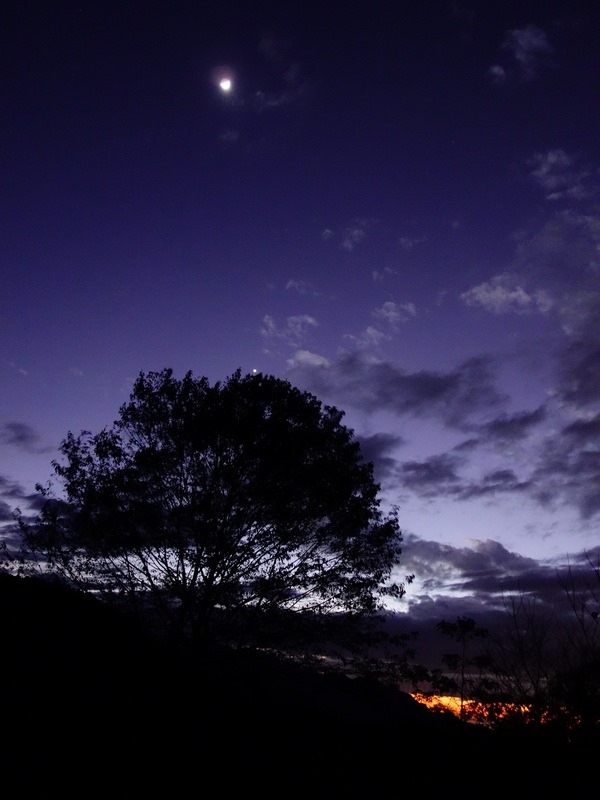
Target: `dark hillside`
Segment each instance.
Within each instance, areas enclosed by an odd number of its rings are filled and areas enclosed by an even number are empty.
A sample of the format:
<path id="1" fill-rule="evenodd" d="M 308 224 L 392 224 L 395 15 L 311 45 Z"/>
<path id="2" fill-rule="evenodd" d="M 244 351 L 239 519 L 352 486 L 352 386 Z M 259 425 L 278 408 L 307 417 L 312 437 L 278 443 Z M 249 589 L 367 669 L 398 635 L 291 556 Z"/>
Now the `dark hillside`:
<path id="1" fill-rule="evenodd" d="M 489 731 L 463 724 L 453 717 L 436 715 L 403 693 L 387 689 L 373 681 L 321 673 L 256 653 L 222 651 L 195 663 L 176 657 L 129 621 L 92 598 L 58 585 L 0 574 L 0 611 L 2 622 L 2 771 L 45 789 L 78 786 L 84 796 L 88 790 L 159 790 L 188 790 L 191 779 L 213 796 L 217 791 L 259 789 L 263 796 L 280 796 L 294 790 L 312 795 L 414 789 L 427 796 L 443 792 L 445 797 L 481 797 L 481 787 L 474 774 L 494 771 L 493 783 L 511 788 L 513 781 L 539 789 L 545 778 L 532 768 L 540 754 L 515 752 L 505 741 L 502 748 Z M 516 769 L 521 762 L 527 763 L 529 772 Z M 553 763 L 543 756 L 546 773 Z"/>

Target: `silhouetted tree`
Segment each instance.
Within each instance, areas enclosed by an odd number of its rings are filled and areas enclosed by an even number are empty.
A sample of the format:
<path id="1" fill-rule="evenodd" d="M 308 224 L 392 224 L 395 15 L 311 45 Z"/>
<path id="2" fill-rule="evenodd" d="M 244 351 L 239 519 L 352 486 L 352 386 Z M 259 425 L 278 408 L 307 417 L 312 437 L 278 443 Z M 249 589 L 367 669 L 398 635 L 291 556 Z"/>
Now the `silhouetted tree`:
<path id="1" fill-rule="evenodd" d="M 441 661 L 454 675 L 445 686 L 446 692 L 452 684 L 458 687 L 460 699 L 460 717 L 465 718 L 465 699 L 467 687 L 470 677 L 468 673 L 469 668 L 476 667 L 480 669 L 482 665 L 478 657 L 470 657 L 469 648 L 470 644 L 473 640 L 486 638 L 489 634 L 487 629 L 477 626 L 474 619 L 468 617 L 458 617 L 454 623 L 443 620 L 435 626 L 442 633 L 457 642 L 460 646 L 460 652 L 444 654 Z"/>
<path id="2" fill-rule="evenodd" d="M 354 432 L 342 424 L 343 413 L 274 376 L 235 374 L 216 384 L 188 373 L 180 380 L 169 369 L 138 375 L 128 402 L 122 405 L 114 425 L 97 433 L 68 434 L 61 446 L 62 462 L 52 462 L 63 491 L 57 494 L 50 483 L 38 489 L 46 499 L 41 515 L 31 524 L 21 517 L 24 548 L 43 571 L 56 572 L 78 586 L 107 598 L 141 604 L 174 635 L 200 642 L 221 638 L 237 641 L 256 630 L 274 630 L 300 617 L 314 621 L 335 613 L 360 618 L 378 611 L 386 594 L 401 598 L 405 587 L 390 580 L 401 553 L 401 536 L 396 513 L 382 514 L 371 463 L 364 463 Z"/>
<path id="3" fill-rule="evenodd" d="M 507 612 L 506 625 L 496 629 L 486 644 L 487 674 L 491 689 L 481 710 L 481 718 L 498 730 L 518 731 L 564 742 L 599 740 L 600 732 L 600 644 L 599 601 L 600 569 L 588 558 L 589 569 L 576 570 L 569 568 L 566 578 L 558 582 L 565 593 L 566 604 L 548 607 L 536 598 L 522 593 L 507 599 L 505 606 Z"/>

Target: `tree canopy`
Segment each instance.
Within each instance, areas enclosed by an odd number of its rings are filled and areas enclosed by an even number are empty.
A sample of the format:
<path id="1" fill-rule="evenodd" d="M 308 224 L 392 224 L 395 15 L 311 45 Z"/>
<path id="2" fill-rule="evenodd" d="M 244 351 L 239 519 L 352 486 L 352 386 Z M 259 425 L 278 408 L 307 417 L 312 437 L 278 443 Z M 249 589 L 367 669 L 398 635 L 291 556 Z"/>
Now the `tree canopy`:
<path id="1" fill-rule="evenodd" d="M 405 587 L 390 580 L 400 557 L 402 538 L 395 510 L 382 513 L 372 464 L 364 461 L 353 431 L 342 424 L 344 413 L 281 379 L 261 374 L 242 375 L 241 370 L 212 386 L 206 377 L 175 377 L 172 369 L 138 375 L 128 402 L 122 405 L 114 424 L 97 433 L 69 433 L 59 448 L 63 459 L 52 462 L 62 490 L 57 494 L 52 484 L 37 489 L 46 497 L 42 512 L 32 525 L 22 521 L 23 541 L 44 568 L 104 597 L 139 603 L 176 634 L 201 642 L 220 637 L 231 639 L 286 615 L 318 617 L 337 613 L 361 618 L 378 611 L 386 595 L 402 596 Z"/>

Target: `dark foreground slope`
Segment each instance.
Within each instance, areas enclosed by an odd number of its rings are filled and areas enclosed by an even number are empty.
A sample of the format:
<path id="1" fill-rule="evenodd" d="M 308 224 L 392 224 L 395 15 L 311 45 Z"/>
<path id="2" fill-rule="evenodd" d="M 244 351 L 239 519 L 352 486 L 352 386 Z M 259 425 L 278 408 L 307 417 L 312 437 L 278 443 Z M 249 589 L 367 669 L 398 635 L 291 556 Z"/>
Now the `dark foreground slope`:
<path id="1" fill-rule="evenodd" d="M 174 654 L 136 628 L 134 624 L 88 596 L 76 594 L 60 586 L 0 574 L 2 734 L 0 768 L 7 781 L 43 791 L 56 789 L 69 796 L 143 794 L 195 790 L 205 796 L 258 789 L 263 797 L 310 795 L 316 797 L 368 794 L 382 791 L 400 794 L 416 792 L 421 796 L 480 797 L 490 789 L 544 791 L 567 777 L 574 788 L 579 768 L 573 753 L 537 751 L 494 736 L 491 732 L 429 711 L 409 696 L 367 680 L 320 673 L 249 652 L 222 651 L 195 663 Z"/>

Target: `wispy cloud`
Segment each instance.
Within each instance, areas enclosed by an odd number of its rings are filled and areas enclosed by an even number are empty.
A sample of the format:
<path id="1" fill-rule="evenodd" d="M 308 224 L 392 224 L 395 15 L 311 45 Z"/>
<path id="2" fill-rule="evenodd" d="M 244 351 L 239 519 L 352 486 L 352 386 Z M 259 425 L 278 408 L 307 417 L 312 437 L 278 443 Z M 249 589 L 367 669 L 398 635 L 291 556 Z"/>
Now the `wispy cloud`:
<path id="1" fill-rule="evenodd" d="M 357 348 L 362 350 L 377 347 L 384 341 L 388 341 L 392 338 L 375 326 L 368 326 L 358 335 L 350 334 L 346 334 L 344 338 L 354 343 Z"/>
<path id="2" fill-rule="evenodd" d="M 495 447 L 501 442 L 512 442 L 520 440 L 527 436 L 530 432 L 547 419 L 547 410 L 543 405 L 531 411 L 522 412 L 511 414 L 502 414 L 486 423 L 473 428 L 487 442 L 494 442 Z"/>
<path id="3" fill-rule="evenodd" d="M 386 473 L 392 470 L 396 464 L 396 460 L 393 455 L 397 449 L 405 443 L 404 437 L 396 433 L 383 432 L 367 435 L 359 436 L 361 452 L 365 461 L 373 463 L 376 467 L 377 472 Z"/>
<path id="4" fill-rule="evenodd" d="M 305 295 L 309 294 L 315 296 L 317 296 L 321 293 L 315 288 L 311 282 L 302 280 L 289 279 L 285 287 L 286 290 L 295 292 L 301 295 Z"/>
<path id="5" fill-rule="evenodd" d="M 276 32 L 270 31 L 263 34 L 258 45 L 258 52 L 269 66 L 275 88 L 257 90 L 253 96 L 254 107 L 259 111 L 290 106 L 308 93 L 310 88 L 308 82 L 304 79 L 302 69 L 299 62 L 290 57 L 291 49 L 290 42 Z"/>
<path id="6" fill-rule="evenodd" d="M 503 362 L 487 357 L 472 358 L 447 371 L 422 370 L 412 373 L 360 351 L 345 354 L 335 361 L 301 351 L 287 363 L 292 381 L 339 407 L 369 414 L 394 414 L 401 425 L 409 425 L 408 417 L 436 420 L 446 430 L 470 434 L 470 438 L 445 451 L 403 460 L 396 441 L 381 440 L 382 447 L 372 452 L 378 475 L 390 485 L 419 497 L 460 502 L 475 499 L 490 501 L 512 495 L 547 509 L 563 507 L 574 509 L 584 522 L 600 516 L 600 346 L 588 340 L 586 347 L 580 342 L 563 355 L 561 378 L 547 404 L 519 411 L 506 411 L 510 398 L 499 390 L 499 375 Z"/>
<path id="7" fill-rule="evenodd" d="M 228 143 L 233 143 L 237 141 L 240 137 L 240 131 L 233 129 L 228 129 L 224 131 L 218 136 L 221 142 Z"/>
<path id="8" fill-rule="evenodd" d="M 368 325 L 359 335 L 351 334 L 346 334 L 344 338 L 352 342 L 360 350 L 372 349 L 378 347 L 382 342 L 390 340 L 400 325 L 405 323 L 417 315 L 416 306 L 412 303 L 399 304 L 392 301 L 386 301 L 382 306 L 373 310 L 371 315 L 379 321 L 379 325 Z"/>
<path id="9" fill-rule="evenodd" d="M 580 417 L 589 421 L 590 416 L 600 411 L 600 338 L 591 336 L 587 338 L 575 338 L 561 352 L 558 365 L 558 382 L 556 388 L 556 394 L 560 401 L 579 413 Z M 597 443 L 600 449 L 600 436 Z"/>
<path id="10" fill-rule="evenodd" d="M 351 251 L 365 238 L 365 226 L 356 225 L 354 226 L 348 227 L 344 230 L 342 238 L 341 246 L 344 250 Z"/>
<path id="11" fill-rule="evenodd" d="M 40 509 L 44 501 L 43 497 L 39 493 L 33 494 L 27 493 L 20 483 L 3 475 L 0 475 L 0 523 L 14 523 L 14 512 L 16 506 L 25 508 L 29 511 Z M 8 527 L 1 528 L 2 538 L 5 539 L 5 534 L 10 532 Z"/>
<path id="12" fill-rule="evenodd" d="M 594 196 L 597 192 L 597 188 L 594 182 L 594 176 L 591 170 L 577 167 L 577 158 L 561 149 L 553 149 L 548 151 L 535 153 L 529 162 L 531 167 L 531 177 L 545 192 L 546 199 L 553 201 L 562 200 L 581 200 Z"/>
<path id="13" fill-rule="evenodd" d="M 41 454 L 51 452 L 54 448 L 43 445 L 40 435 L 29 425 L 25 423 L 17 421 L 12 421 L 0 425 L 0 443 L 14 447 L 25 452 Z"/>
<path id="14" fill-rule="evenodd" d="M 507 75 L 506 70 L 502 66 L 498 64 L 493 64 L 489 69 L 489 73 L 494 83 L 498 84 L 503 84 L 507 79 Z"/>
<path id="15" fill-rule="evenodd" d="M 390 276 L 397 275 L 398 271 L 389 267 L 385 267 L 382 269 L 372 270 L 372 277 L 374 281 L 379 282 L 383 282 L 385 278 Z"/>
<path id="16" fill-rule="evenodd" d="M 402 486 L 410 489 L 423 497 L 432 497 L 441 494 L 456 493 L 460 484 L 460 479 L 457 469 L 464 460 L 457 455 L 439 454 L 420 461 L 416 460 L 406 461 L 401 464 L 396 473 Z"/>
<path id="17" fill-rule="evenodd" d="M 0 474 L 0 496 L 4 497 L 20 499 L 26 497 L 23 487 L 16 481 Z"/>
<path id="18" fill-rule="evenodd" d="M 336 397 L 338 403 L 368 412 L 387 411 L 398 414 L 440 418 L 446 426 L 463 429 L 470 417 L 479 413 L 487 414 L 507 400 L 495 385 L 496 367 L 493 359 L 486 357 L 468 359 L 453 370 L 443 371 L 424 370 L 409 373 L 392 362 L 376 360 L 358 352 L 344 354 L 337 362 L 316 366 L 298 364 L 291 374 L 296 383 L 308 386 L 319 396 Z"/>
<path id="19" fill-rule="evenodd" d="M 416 316 L 417 312 L 415 304 L 411 302 L 401 304 L 391 301 L 386 301 L 381 307 L 376 309 L 372 312 L 374 317 L 386 323 L 394 329 L 399 325 L 408 321 Z"/>
<path id="20" fill-rule="evenodd" d="M 287 364 L 288 368 L 292 370 L 299 369 L 327 368 L 331 365 L 329 359 L 324 356 L 312 352 L 307 350 L 297 350 L 292 358 L 288 359 Z"/>
<path id="21" fill-rule="evenodd" d="M 339 240 L 339 247 L 348 252 L 352 252 L 358 245 L 364 241 L 368 231 L 374 223 L 374 220 L 363 218 L 353 220 L 350 224 L 343 228 L 339 234 L 331 228 L 327 227 L 322 231 L 321 235 L 322 239 L 327 241 L 335 239 Z"/>
<path id="22" fill-rule="evenodd" d="M 504 314 L 508 313 L 521 314 L 538 313 L 545 314 L 549 312 L 554 303 L 548 291 L 542 290 L 526 291 L 522 286 L 515 282 L 515 277 L 506 274 L 496 276 L 490 280 L 473 287 L 460 295 L 460 299 L 468 306 L 477 306 L 496 314 Z"/>
<path id="23" fill-rule="evenodd" d="M 504 63 L 494 63 L 489 70 L 490 77 L 497 84 L 505 83 L 512 75 L 529 82 L 536 79 L 539 75 L 541 69 L 549 64 L 554 50 L 546 34 L 534 24 L 508 31 L 501 45 L 501 50 L 508 54 L 508 60 Z"/>
<path id="24" fill-rule="evenodd" d="M 260 332 L 264 339 L 279 339 L 291 346 L 297 346 L 304 338 L 308 330 L 312 328 L 318 327 L 319 323 L 314 317 L 305 314 L 303 315 L 294 315 L 287 317 L 284 325 L 278 325 L 272 316 L 268 315 L 264 315 Z"/>
<path id="25" fill-rule="evenodd" d="M 428 237 L 422 236 L 420 237 L 401 237 L 399 240 L 400 247 L 404 250 L 408 251 L 412 250 L 419 245 L 425 243 Z"/>

